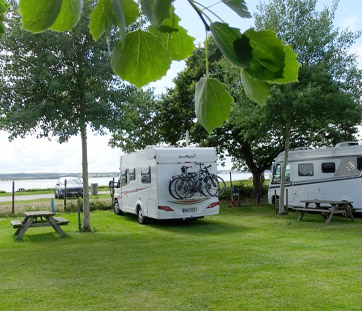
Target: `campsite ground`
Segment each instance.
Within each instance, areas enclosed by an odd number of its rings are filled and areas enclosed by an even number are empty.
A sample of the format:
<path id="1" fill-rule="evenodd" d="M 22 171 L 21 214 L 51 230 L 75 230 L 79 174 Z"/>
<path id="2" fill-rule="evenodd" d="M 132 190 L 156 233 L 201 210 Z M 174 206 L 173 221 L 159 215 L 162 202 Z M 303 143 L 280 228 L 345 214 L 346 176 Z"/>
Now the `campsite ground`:
<path id="1" fill-rule="evenodd" d="M 30 228 L 21 241 L 13 241 L 14 230 L 10 225 L 10 218 L 0 218 L 0 295 L 1 307 L 5 310 L 259 310 L 362 310 L 362 293 L 359 286 L 362 282 L 362 218 L 352 222 L 348 219 L 336 216 L 327 227 L 320 215 L 306 215 L 303 222 L 298 222 L 296 212 L 290 212 L 288 216 L 275 216 L 273 208 L 266 204 L 259 206 L 250 205 L 239 208 L 229 208 L 224 204 L 219 215 L 195 221 L 159 222 L 144 226 L 138 224 L 133 215 L 117 216 L 112 211 L 96 211 L 91 214 L 92 233 L 79 233 L 76 213 L 61 215 L 71 221 L 69 225 L 64 227 L 67 237 L 61 238 L 50 228 Z"/>

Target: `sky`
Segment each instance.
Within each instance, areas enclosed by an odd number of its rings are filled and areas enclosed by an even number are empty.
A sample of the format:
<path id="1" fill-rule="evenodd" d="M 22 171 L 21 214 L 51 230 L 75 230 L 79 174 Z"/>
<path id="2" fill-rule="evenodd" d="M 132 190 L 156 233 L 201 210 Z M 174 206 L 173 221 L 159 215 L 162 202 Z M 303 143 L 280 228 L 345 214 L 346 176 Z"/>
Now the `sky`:
<path id="1" fill-rule="evenodd" d="M 81 141 L 80 136 L 72 137 L 68 143 L 59 144 L 54 138 L 51 142 L 47 138 L 37 139 L 33 136 L 28 136 L 24 139 L 19 138 L 9 142 L 7 138 L 9 134 L 0 130 L 0 173 L 42 173 L 46 172 L 65 173 L 81 173 Z M 116 172 L 119 167 L 119 158 L 122 153 L 120 149 L 113 149 L 108 146 L 109 136 L 93 135 L 89 129 L 88 134 L 88 158 L 89 172 Z M 355 31 L 362 30 L 362 0 L 340 0 L 335 19 L 335 26 L 341 29 L 348 28 Z M 188 30 L 188 34 L 196 38 L 195 43 L 202 43 L 205 38 L 205 30 L 200 20 L 196 14 L 189 6 L 187 1 L 175 0 L 176 12 L 181 18 L 181 25 Z M 253 19 L 241 19 L 224 5 L 220 4 L 216 8 L 220 17 L 226 21 L 233 27 L 239 28 L 242 32 L 253 26 Z M 184 68 L 184 62 L 174 62 L 164 78 L 158 81 L 150 83 L 148 87 L 155 87 L 157 93 L 163 93 L 167 87 L 173 87 L 172 79 Z M 362 69 L 362 39 L 360 38 L 353 47 L 353 52 L 360 54 L 359 63 Z M 250 12 L 254 13 L 258 0 L 246 0 Z M 324 5 L 331 5 L 333 0 L 319 0 L 318 5 L 321 10 Z M 212 4 L 218 1 L 214 0 L 202 2 Z"/>

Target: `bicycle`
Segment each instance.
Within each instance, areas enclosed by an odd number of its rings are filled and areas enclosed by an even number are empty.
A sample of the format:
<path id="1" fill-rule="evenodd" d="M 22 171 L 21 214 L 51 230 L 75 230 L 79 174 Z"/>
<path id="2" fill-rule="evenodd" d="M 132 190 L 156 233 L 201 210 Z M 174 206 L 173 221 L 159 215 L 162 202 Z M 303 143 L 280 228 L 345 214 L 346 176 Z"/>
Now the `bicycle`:
<path id="1" fill-rule="evenodd" d="M 181 175 L 174 176 L 169 185 L 169 191 L 172 196 L 177 199 L 184 199 L 191 198 L 195 193 L 199 193 L 204 196 L 210 196 L 215 197 L 223 194 L 226 188 L 224 180 L 220 177 L 214 174 L 211 174 L 208 169 L 212 165 L 206 166 L 200 162 L 199 165 L 200 167 L 198 172 L 186 172 L 192 166 L 181 166 Z"/>

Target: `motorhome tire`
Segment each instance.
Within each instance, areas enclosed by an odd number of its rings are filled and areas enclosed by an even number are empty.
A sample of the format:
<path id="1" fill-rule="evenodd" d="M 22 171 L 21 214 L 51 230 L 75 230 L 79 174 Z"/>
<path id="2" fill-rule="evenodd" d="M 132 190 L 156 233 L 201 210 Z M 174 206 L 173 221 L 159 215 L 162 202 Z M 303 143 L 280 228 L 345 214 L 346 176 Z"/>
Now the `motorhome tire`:
<path id="1" fill-rule="evenodd" d="M 114 204 L 114 213 L 117 215 L 122 215 L 123 213 L 120 208 L 119 205 L 118 201 L 115 201 Z"/>
<path id="2" fill-rule="evenodd" d="M 146 218 L 143 214 L 142 208 L 140 207 L 138 207 L 138 213 L 137 211 L 138 220 L 139 224 L 146 224 Z"/>

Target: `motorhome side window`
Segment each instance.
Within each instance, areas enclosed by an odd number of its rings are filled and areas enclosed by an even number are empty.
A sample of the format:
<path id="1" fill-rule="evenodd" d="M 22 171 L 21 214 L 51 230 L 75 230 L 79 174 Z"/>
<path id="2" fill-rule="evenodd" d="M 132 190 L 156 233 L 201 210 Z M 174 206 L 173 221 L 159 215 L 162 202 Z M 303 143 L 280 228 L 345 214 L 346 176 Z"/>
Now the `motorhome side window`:
<path id="1" fill-rule="evenodd" d="M 335 173 L 335 164 L 334 162 L 331 162 L 327 163 L 322 163 L 321 167 L 322 171 L 322 173 Z"/>
<path id="2" fill-rule="evenodd" d="M 361 171 L 362 171 L 362 157 L 357 157 L 357 169 Z"/>
<path id="3" fill-rule="evenodd" d="M 273 167 L 273 175 L 272 182 L 273 184 L 277 184 L 281 182 L 281 166 L 282 165 L 278 164 Z M 290 182 L 290 165 L 288 164 L 286 168 L 285 179 L 286 182 Z"/>
<path id="4" fill-rule="evenodd" d="M 127 184 L 128 180 L 127 182 L 127 177 L 128 169 L 124 169 L 126 170 L 121 170 L 121 176 L 120 181 L 122 186 L 123 185 Z"/>
<path id="5" fill-rule="evenodd" d="M 130 169 L 129 170 L 129 180 L 131 181 L 136 179 L 136 169 L 134 168 Z"/>
<path id="6" fill-rule="evenodd" d="M 145 167 L 141 169 L 141 182 L 144 183 L 151 183 L 151 167 Z"/>
<path id="7" fill-rule="evenodd" d="M 314 174 L 314 167 L 312 163 L 303 163 L 298 165 L 298 175 L 301 176 L 313 176 Z"/>

